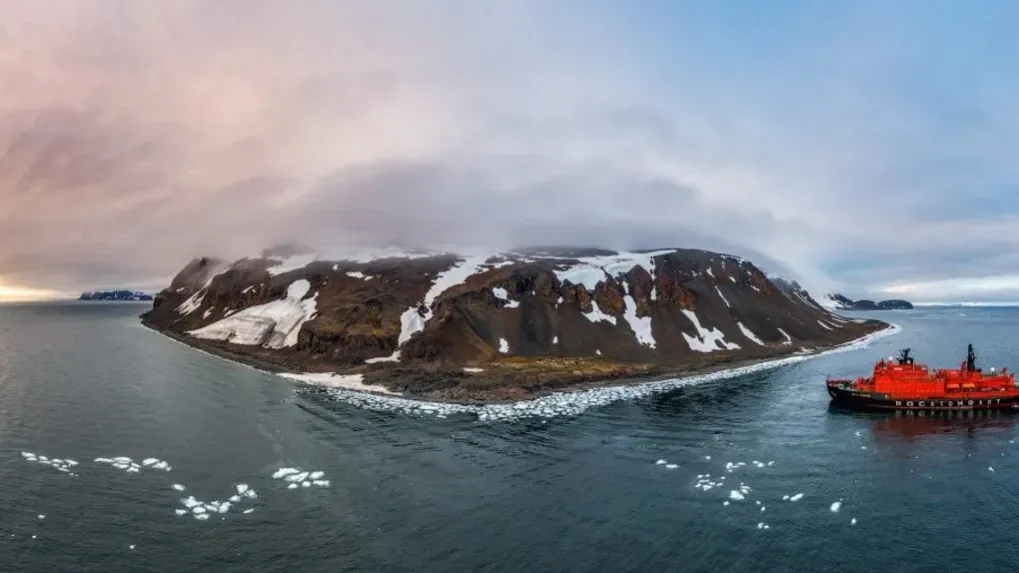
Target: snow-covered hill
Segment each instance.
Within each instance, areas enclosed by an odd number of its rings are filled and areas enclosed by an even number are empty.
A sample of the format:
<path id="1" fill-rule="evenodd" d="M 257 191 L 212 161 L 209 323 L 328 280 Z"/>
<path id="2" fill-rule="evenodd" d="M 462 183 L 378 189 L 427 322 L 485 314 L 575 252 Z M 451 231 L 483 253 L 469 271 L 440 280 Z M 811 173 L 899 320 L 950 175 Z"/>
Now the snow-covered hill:
<path id="1" fill-rule="evenodd" d="M 553 249 L 491 253 L 413 252 L 389 249 L 370 252 L 319 252 L 287 246 L 233 262 L 204 258 L 191 261 L 156 299 L 152 310 L 142 317 L 147 324 L 197 344 L 216 345 L 232 353 L 294 370 L 367 372 L 393 368 L 485 370 L 482 366 L 560 362 L 574 364 L 564 378 L 590 379 L 600 367 L 605 376 L 653 371 L 656 367 L 701 366 L 724 360 L 772 356 L 815 346 L 843 342 L 875 330 L 877 323 L 860 324 L 831 313 L 794 282 L 770 279 L 747 259 L 692 249 L 663 249 L 645 252 L 619 252 L 596 249 Z M 544 365 L 536 370 L 520 367 L 530 377 L 517 385 L 557 384 L 562 369 L 546 376 Z M 431 381 L 428 388 L 439 391 L 446 382 Z"/>

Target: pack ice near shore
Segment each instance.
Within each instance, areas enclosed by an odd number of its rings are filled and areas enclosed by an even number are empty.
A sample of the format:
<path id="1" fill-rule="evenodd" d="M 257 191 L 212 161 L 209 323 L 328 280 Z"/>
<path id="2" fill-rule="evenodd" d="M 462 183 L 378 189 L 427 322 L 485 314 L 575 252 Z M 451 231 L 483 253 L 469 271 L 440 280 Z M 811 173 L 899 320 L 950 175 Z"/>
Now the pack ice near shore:
<path id="1" fill-rule="evenodd" d="M 348 387 L 433 398 L 455 399 L 493 393 L 516 399 L 536 390 L 604 378 L 654 374 L 672 369 L 709 366 L 738 359 L 769 358 L 854 339 L 886 326 L 878 321 L 847 320 L 821 305 L 794 282 L 769 278 L 747 259 L 695 249 L 663 249 L 641 252 L 620 252 L 597 249 L 552 249 L 489 253 L 457 253 L 383 249 L 372 252 L 320 251 L 284 245 L 232 262 L 203 257 L 190 262 L 154 300 L 153 308 L 141 317 L 148 325 L 198 345 L 299 372 L 340 374 Z"/>

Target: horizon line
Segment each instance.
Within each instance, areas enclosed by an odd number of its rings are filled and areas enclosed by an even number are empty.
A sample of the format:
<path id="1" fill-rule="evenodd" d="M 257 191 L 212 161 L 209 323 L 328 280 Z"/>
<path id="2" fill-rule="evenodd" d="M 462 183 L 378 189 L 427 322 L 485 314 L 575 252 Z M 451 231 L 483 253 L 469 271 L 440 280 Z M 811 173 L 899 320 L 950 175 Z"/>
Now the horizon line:
<path id="1" fill-rule="evenodd" d="M 923 302 L 910 301 L 914 307 L 923 306 L 931 307 L 938 306 L 961 306 L 984 307 L 1011 307 L 1015 306 L 1019 307 L 1019 301 L 961 301 L 947 302 L 943 301 Z"/>

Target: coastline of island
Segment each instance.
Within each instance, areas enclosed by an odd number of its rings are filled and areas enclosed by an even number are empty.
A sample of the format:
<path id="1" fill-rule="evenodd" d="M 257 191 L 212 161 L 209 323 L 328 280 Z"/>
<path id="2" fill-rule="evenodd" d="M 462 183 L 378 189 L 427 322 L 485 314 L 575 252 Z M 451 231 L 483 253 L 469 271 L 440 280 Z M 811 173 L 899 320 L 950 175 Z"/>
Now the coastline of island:
<path id="1" fill-rule="evenodd" d="M 294 373 L 279 365 L 232 352 L 221 346 L 165 331 L 143 320 L 144 326 L 196 351 L 251 368 L 264 374 L 277 376 L 297 385 L 299 392 L 325 395 L 332 399 L 374 411 L 434 415 L 442 417 L 459 413 L 473 414 L 484 420 L 574 415 L 593 407 L 617 401 L 664 393 L 695 383 L 726 379 L 769 370 L 834 353 L 864 347 L 872 341 L 899 333 L 902 327 L 892 323 L 854 339 L 840 343 L 776 354 L 765 358 L 743 359 L 732 357 L 707 365 L 662 369 L 641 375 L 594 379 L 545 389 L 523 398 L 498 398 L 487 400 L 446 400 L 393 393 L 382 387 L 364 383 L 349 384 L 351 374 L 330 374 L 345 382 L 336 385 L 325 383 L 319 378 L 321 373 Z"/>

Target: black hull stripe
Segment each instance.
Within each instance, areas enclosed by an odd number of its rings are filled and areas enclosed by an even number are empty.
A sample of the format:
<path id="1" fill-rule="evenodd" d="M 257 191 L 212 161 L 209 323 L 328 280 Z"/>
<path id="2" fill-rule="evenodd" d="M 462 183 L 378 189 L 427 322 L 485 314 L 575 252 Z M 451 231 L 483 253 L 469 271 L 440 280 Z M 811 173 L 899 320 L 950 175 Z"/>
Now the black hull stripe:
<path id="1" fill-rule="evenodd" d="M 1012 409 L 1019 408 L 1019 396 L 1010 396 L 998 398 L 961 398 L 957 399 L 931 398 L 920 400 L 890 400 L 847 391 L 842 389 L 829 387 L 828 390 L 833 403 L 861 408 L 889 410 L 914 410 L 937 411 L 972 410 Z"/>

